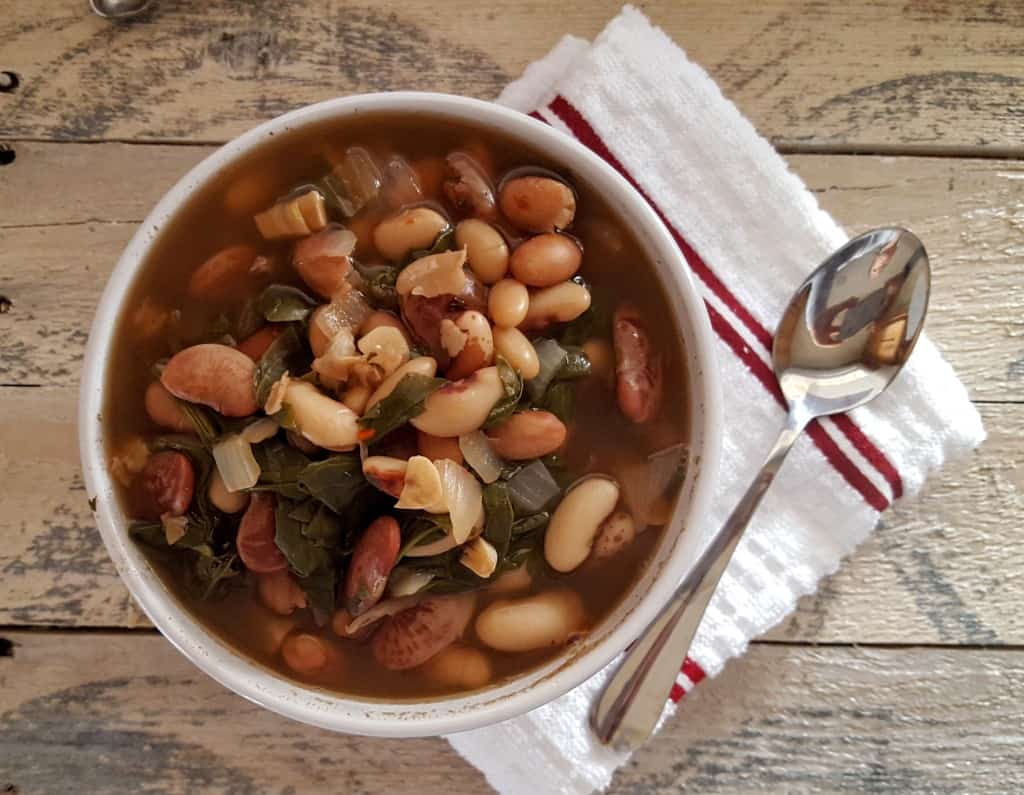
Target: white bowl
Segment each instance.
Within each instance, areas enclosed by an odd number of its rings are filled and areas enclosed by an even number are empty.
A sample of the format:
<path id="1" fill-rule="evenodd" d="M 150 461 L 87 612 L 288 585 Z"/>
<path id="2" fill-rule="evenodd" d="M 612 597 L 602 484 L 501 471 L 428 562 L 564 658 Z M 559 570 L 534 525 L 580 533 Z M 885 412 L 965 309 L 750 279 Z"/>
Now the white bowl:
<path id="1" fill-rule="evenodd" d="M 268 121 L 222 147 L 190 171 L 158 203 L 129 243 L 106 286 L 91 330 L 84 363 L 79 412 L 80 450 L 88 495 L 96 500 L 95 516 L 104 541 L 122 579 L 149 618 L 178 649 L 206 673 L 235 692 L 278 713 L 326 729 L 368 735 L 402 737 L 447 734 L 491 724 L 522 714 L 563 694 L 604 667 L 635 638 L 652 619 L 708 541 L 696 532 L 708 510 L 720 454 L 719 390 L 712 335 L 706 313 L 678 247 L 643 198 L 610 166 L 570 137 L 520 113 L 487 102 L 442 94 L 399 92 L 352 96 L 305 107 Z M 688 476 L 671 521 L 646 572 L 624 600 L 583 642 L 533 671 L 491 689 L 467 695 L 420 702 L 391 703 L 334 694 L 288 680 L 237 652 L 186 612 L 158 576 L 126 530 L 129 521 L 119 505 L 105 458 L 103 410 L 105 371 L 122 302 L 159 231 L 196 190 L 272 136 L 310 124 L 376 112 L 413 112 L 437 118 L 461 120 L 520 139 L 548 156 L 597 190 L 634 230 L 656 268 L 673 311 L 672 319 L 685 343 L 691 418 Z"/>

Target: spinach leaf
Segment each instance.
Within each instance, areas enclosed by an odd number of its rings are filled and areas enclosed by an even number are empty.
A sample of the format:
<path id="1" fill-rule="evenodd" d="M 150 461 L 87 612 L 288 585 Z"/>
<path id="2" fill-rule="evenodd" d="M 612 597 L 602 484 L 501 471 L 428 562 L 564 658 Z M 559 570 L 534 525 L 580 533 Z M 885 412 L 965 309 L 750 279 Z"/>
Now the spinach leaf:
<path id="1" fill-rule="evenodd" d="M 367 484 L 363 475 L 359 456 L 355 453 L 334 454 L 322 461 L 309 463 L 298 473 L 296 480 L 298 485 L 303 491 L 340 514 L 347 510 L 353 501 Z"/>
<path id="2" fill-rule="evenodd" d="M 370 445 L 378 442 L 386 435 L 422 412 L 426 398 L 446 384 L 444 379 L 435 378 L 421 374 L 410 373 L 403 376 L 389 396 L 380 401 L 361 418 L 359 422 Z"/>
<path id="3" fill-rule="evenodd" d="M 572 421 L 575 413 L 575 400 L 574 387 L 570 382 L 562 381 L 550 385 L 538 407 L 549 411 L 560 419 L 563 423 L 568 424 Z"/>
<path id="4" fill-rule="evenodd" d="M 517 370 L 511 366 L 504 357 L 498 356 L 495 363 L 504 389 L 504 395 L 492 408 L 484 424 L 483 428 L 488 428 L 500 423 L 514 412 L 522 396 L 523 390 L 523 381 Z"/>
<path id="5" fill-rule="evenodd" d="M 275 542 L 287 560 L 291 569 L 300 577 L 306 577 L 318 570 L 333 567 L 333 557 L 328 549 L 308 538 L 304 533 L 305 525 L 299 520 L 292 518 L 291 512 L 296 507 L 293 501 L 279 498 L 275 512 L 275 521 L 276 525 Z"/>
<path id="6" fill-rule="evenodd" d="M 297 578 L 298 583 L 306 595 L 308 605 L 312 609 L 315 620 L 318 626 L 322 626 L 328 622 L 335 612 L 335 594 L 337 586 L 337 571 L 332 567 L 318 570 L 307 576 Z"/>
<path id="7" fill-rule="evenodd" d="M 189 584 L 200 599 L 205 600 L 223 596 L 230 583 L 231 578 L 237 577 L 242 574 L 241 562 L 234 551 L 215 556 L 198 555 L 189 571 L 191 575 Z"/>
<path id="8" fill-rule="evenodd" d="M 585 377 L 591 373 L 591 362 L 585 353 L 579 348 L 570 347 L 566 349 L 566 356 L 560 368 L 555 374 L 555 381 L 573 380 Z"/>
<path id="9" fill-rule="evenodd" d="M 259 406 L 264 406 L 270 393 L 271 388 L 286 371 L 297 376 L 308 371 L 312 361 L 312 355 L 294 324 L 276 338 L 257 363 L 254 376 L 257 402 Z"/>
<path id="10" fill-rule="evenodd" d="M 371 305 L 376 308 L 393 310 L 399 307 L 399 297 L 395 286 L 400 269 L 393 267 L 376 268 L 371 274 L 364 276 L 362 291 Z"/>
<path id="11" fill-rule="evenodd" d="M 325 505 L 321 503 L 316 508 L 313 516 L 308 522 L 303 532 L 304 536 L 308 539 L 327 548 L 336 548 L 342 537 L 342 526 L 339 517 Z"/>
<path id="12" fill-rule="evenodd" d="M 211 450 L 213 445 L 222 431 L 214 413 L 196 404 L 176 398 L 175 399 L 179 407 L 192 424 L 201 443 L 206 449 Z"/>
<path id="13" fill-rule="evenodd" d="M 304 524 L 311 522 L 316 514 L 319 506 L 316 500 L 308 499 L 297 503 L 293 509 L 289 512 L 289 517 Z"/>
<path id="14" fill-rule="evenodd" d="M 514 515 L 506 483 L 497 481 L 483 488 L 483 503 L 485 514 L 485 527 L 482 536 L 496 549 L 499 560 L 503 559 L 507 554 L 512 535 Z"/>
<path id="15" fill-rule="evenodd" d="M 268 322 L 279 322 L 304 321 L 317 305 L 316 301 L 300 289 L 288 285 L 274 284 L 264 289 L 257 302 L 257 306 L 259 311 Z"/>
<path id="16" fill-rule="evenodd" d="M 421 258 L 451 250 L 455 247 L 455 231 L 454 227 L 449 226 L 440 233 L 430 248 L 426 249 L 421 249 L 412 251 L 406 260 L 406 264 L 411 263 Z"/>
<path id="17" fill-rule="evenodd" d="M 402 525 L 402 535 L 403 543 L 397 559 L 401 560 L 411 548 L 439 540 L 451 531 L 451 521 L 447 515 L 434 515 L 423 512 L 411 512 Z M 426 560 L 417 557 L 416 561 Z"/>
<path id="18" fill-rule="evenodd" d="M 260 310 L 258 298 L 250 298 L 242 304 L 232 325 L 232 334 L 239 340 L 244 340 L 260 329 L 264 323 L 264 318 Z"/>
<path id="19" fill-rule="evenodd" d="M 542 529 L 546 528 L 550 520 L 550 514 L 547 512 L 541 512 L 516 520 L 511 526 L 511 537 L 516 538 L 530 534 Z"/>

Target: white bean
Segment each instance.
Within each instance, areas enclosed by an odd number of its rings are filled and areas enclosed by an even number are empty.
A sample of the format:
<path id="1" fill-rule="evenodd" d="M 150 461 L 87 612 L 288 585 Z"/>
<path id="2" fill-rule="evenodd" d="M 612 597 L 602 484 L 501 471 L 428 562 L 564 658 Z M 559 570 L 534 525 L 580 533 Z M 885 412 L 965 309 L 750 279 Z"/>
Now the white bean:
<path id="1" fill-rule="evenodd" d="M 534 378 L 539 374 L 540 364 L 535 348 L 526 336 L 516 328 L 495 327 L 492 334 L 494 347 L 498 354 L 502 356 L 527 380 Z"/>
<path id="2" fill-rule="evenodd" d="M 528 312 L 530 296 L 526 286 L 514 279 L 502 279 L 491 287 L 488 299 L 488 310 L 491 318 L 497 326 L 511 328 L 518 326 L 525 318 Z"/>
<path id="3" fill-rule="evenodd" d="M 369 411 L 381 400 L 390 395 L 401 379 L 408 374 L 420 374 L 432 377 L 436 374 L 437 366 L 436 360 L 430 357 L 417 357 L 405 363 L 383 381 L 372 394 L 367 402 L 365 412 Z"/>
<path id="4" fill-rule="evenodd" d="M 218 470 L 215 466 L 212 471 L 208 488 L 208 498 L 215 507 L 225 513 L 231 514 L 238 513 L 245 509 L 249 503 L 249 494 L 243 491 L 229 492 Z"/>
<path id="5" fill-rule="evenodd" d="M 482 220 L 473 218 L 461 221 L 456 228 L 455 239 L 457 247 L 467 249 L 468 264 L 478 278 L 485 284 L 492 284 L 502 279 L 508 270 L 509 258 L 509 249 L 504 237 L 493 226 Z"/>
<path id="6" fill-rule="evenodd" d="M 567 492 L 553 514 L 545 536 L 545 558 L 550 566 L 557 571 L 564 573 L 572 571 L 584 562 L 590 553 L 596 535 L 602 523 L 614 510 L 619 498 L 619 486 L 615 481 L 605 476 L 591 476 L 583 480 Z"/>
<path id="7" fill-rule="evenodd" d="M 423 412 L 411 420 L 411 425 L 424 432 L 439 437 L 456 437 L 473 432 L 482 426 L 494 405 L 504 396 L 504 387 L 496 367 L 487 367 L 477 371 L 468 377 L 448 384 L 432 394 L 426 399 Z"/>
<path id="8" fill-rule="evenodd" d="M 484 644 L 496 650 L 506 652 L 524 652 L 563 644 L 569 640 L 573 634 L 583 629 L 585 618 L 585 613 L 581 598 L 575 592 L 567 590 L 556 590 L 517 600 L 499 600 L 492 603 L 479 614 L 475 626 L 477 635 Z"/>
<path id="9" fill-rule="evenodd" d="M 456 643 L 444 649 L 424 664 L 421 669 L 427 677 L 442 685 L 463 690 L 472 690 L 482 687 L 492 679 L 493 671 L 489 657 L 482 650 Z"/>
<path id="10" fill-rule="evenodd" d="M 380 222 L 375 228 L 373 234 L 374 244 L 381 255 L 390 260 L 397 262 L 402 260 L 411 252 L 418 249 L 429 249 L 444 229 L 448 227 L 448 221 L 439 213 L 427 207 L 416 207 L 404 210 Z"/>
<path id="11" fill-rule="evenodd" d="M 312 384 L 302 381 L 290 381 L 287 387 L 283 401 L 290 409 L 299 433 L 314 444 L 325 449 L 336 451 L 351 450 L 358 442 L 358 415 L 345 405 L 323 394 Z"/>
<path id="12" fill-rule="evenodd" d="M 519 327 L 530 330 L 543 328 L 551 324 L 573 321 L 590 307 L 591 297 L 587 288 L 571 280 L 535 291 L 531 295 L 527 314 Z"/>

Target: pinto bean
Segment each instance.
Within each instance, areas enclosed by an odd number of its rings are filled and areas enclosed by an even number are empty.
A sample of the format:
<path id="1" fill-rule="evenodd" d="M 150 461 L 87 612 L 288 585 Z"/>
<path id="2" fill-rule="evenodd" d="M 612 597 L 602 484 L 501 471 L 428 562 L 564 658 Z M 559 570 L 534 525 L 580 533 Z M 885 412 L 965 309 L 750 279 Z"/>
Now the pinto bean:
<path id="1" fill-rule="evenodd" d="M 590 553 L 597 533 L 605 519 L 612 513 L 619 499 L 620 490 L 616 481 L 604 476 L 589 476 L 567 492 L 553 513 L 545 535 L 544 553 L 546 561 L 555 570 L 564 573 L 572 571 L 584 562 Z"/>
<path id="2" fill-rule="evenodd" d="M 592 550 L 592 556 L 596 559 L 606 559 L 614 557 L 632 542 L 636 536 L 636 526 L 632 516 L 624 511 L 617 511 L 603 521 L 598 530 Z"/>
<path id="3" fill-rule="evenodd" d="M 525 285 L 513 279 L 502 279 L 492 286 L 488 299 L 488 311 L 496 326 L 510 328 L 516 327 L 525 319 L 529 306 L 529 293 Z"/>
<path id="4" fill-rule="evenodd" d="M 504 599 L 495 601 L 482 611 L 477 618 L 475 626 L 476 632 L 481 641 L 495 650 L 506 652 L 524 652 L 564 644 L 576 633 L 582 630 L 586 618 L 581 598 L 575 592 L 567 590 L 555 590 L 520 599 L 510 600 Z"/>
<path id="5" fill-rule="evenodd" d="M 527 315 L 520 325 L 520 329 L 529 330 L 542 329 L 552 324 L 573 321 L 590 307 L 591 297 L 587 288 L 570 280 L 556 285 L 536 290 L 531 293 Z"/>
<path id="6" fill-rule="evenodd" d="M 178 516 L 183 515 L 188 509 L 193 497 L 195 482 L 195 472 L 191 461 L 187 455 L 177 451 L 168 450 L 150 454 L 141 473 L 141 481 L 144 489 L 155 508 L 156 515 L 167 514 Z"/>
<path id="7" fill-rule="evenodd" d="M 499 206 L 505 217 L 520 229 L 536 233 L 549 232 L 567 228 L 573 221 L 576 208 L 576 200 L 572 189 L 564 183 L 552 178 L 536 176 L 523 176 L 508 181 L 502 186 L 499 196 Z"/>
<path id="8" fill-rule="evenodd" d="M 518 328 L 510 328 L 498 327 L 493 330 L 494 349 L 502 356 L 527 380 L 534 378 L 540 373 L 540 363 L 536 350 L 528 338 Z"/>
<path id="9" fill-rule="evenodd" d="M 272 495 L 261 492 L 251 494 L 250 504 L 241 521 L 236 539 L 236 547 L 243 564 L 251 571 L 258 574 L 264 574 L 287 569 L 287 562 L 275 542 L 276 525 L 275 512 L 276 501 Z"/>
<path id="10" fill-rule="evenodd" d="M 407 461 L 399 458 L 377 455 L 366 457 L 362 465 L 363 474 L 368 482 L 376 488 L 396 498 L 400 496 L 405 483 L 405 475 L 407 467 Z"/>
<path id="11" fill-rule="evenodd" d="M 455 209 L 462 214 L 472 214 L 479 218 L 492 218 L 495 214 L 495 202 L 493 189 L 486 169 L 481 162 L 489 162 L 489 152 L 477 151 L 474 156 L 465 152 L 453 152 L 446 157 L 447 168 L 455 176 L 446 180 L 442 186 L 445 196 Z"/>
<path id="12" fill-rule="evenodd" d="M 387 259 L 396 262 L 403 260 L 411 251 L 430 248 L 438 237 L 448 226 L 448 220 L 435 210 L 422 206 L 404 210 L 378 223 L 373 232 L 374 243 L 379 253 Z"/>
<path id="13" fill-rule="evenodd" d="M 274 572 L 257 575 L 257 591 L 261 601 L 266 607 L 279 615 L 291 615 L 297 609 L 307 607 L 307 601 L 305 593 L 289 572 L 283 569 Z"/>
<path id="14" fill-rule="evenodd" d="M 421 671 L 431 680 L 444 686 L 461 690 L 474 690 L 487 684 L 493 678 L 493 667 L 487 654 L 478 649 L 454 642 L 425 663 Z"/>
<path id="15" fill-rule="evenodd" d="M 618 307 L 613 318 L 613 339 L 616 357 L 616 389 L 619 406 L 623 414 L 635 423 L 645 423 L 656 416 L 661 403 L 663 384 L 662 359 L 653 349 L 644 323 L 637 308 L 627 305 Z"/>
<path id="16" fill-rule="evenodd" d="M 328 299 L 348 287 L 348 277 L 352 269 L 351 256 L 355 248 L 357 240 L 353 232 L 338 225 L 332 224 L 313 235 L 303 238 L 295 245 L 292 261 L 293 267 L 308 287 L 315 293 L 324 298 Z"/>
<path id="17" fill-rule="evenodd" d="M 392 516 L 381 516 L 369 525 L 360 537 L 355 547 L 346 575 L 344 593 L 345 607 L 353 617 L 359 616 L 379 601 L 385 589 L 388 577 L 397 561 L 401 542 L 401 532 L 397 521 Z"/>
<path id="18" fill-rule="evenodd" d="M 570 236 L 557 233 L 545 233 L 529 239 L 520 244 L 511 255 L 509 265 L 512 274 L 519 282 L 532 287 L 549 287 L 570 279 L 580 268 L 583 252 L 579 244 Z"/>
<path id="19" fill-rule="evenodd" d="M 220 301 L 230 298 L 244 290 L 257 254 L 256 249 L 246 243 L 227 247 L 213 255 L 200 265 L 190 276 L 187 291 L 190 298 L 211 301 Z"/>
<path id="20" fill-rule="evenodd" d="M 237 349 L 255 362 L 260 359 L 275 340 L 284 332 L 287 325 L 272 323 L 264 326 L 238 344 Z"/>
<path id="21" fill-rule="evenodd" d="M 457 437 L 479 429 L 486 420 L 492 408 L 504 394 L 504 388 L 496 367 L 486 367 L 461 380 L 450 383 L 431 394 L 425 401 L 424 410 L 410 421 L 415 428 L 431 435 L 445 437 Z"/>
<path id="22" fill-rule="evenodd" d="M 447 459 L 451 460 L 460 465 L 464 464 L 464 458 L 457 437 L 438 437 L 417 430 L 417 444 L 419 453 L 432 461 Z"/>
<path id="23" fill-rule="evenodd" d="M 233 348 L 218 344 L 201 344 L 184 349 L 173 356 L 161 374 L 161 383 L 173 395 L 184 400 L 208 406 L 228 417 L 245 417 L 257 412 L 254 378 L 255 362 L 243 353 Z"/>
<path id="24" fill-rule="evenodd" d="M 390 670 L 406 670 L 422 664 L 437 654 L 461 636 L 470 620 L 474 607 L 474 600 L 471 594 L 429 597 L 416 605 L 388 618 L 374 636 L 372 646 L 375 658 L 382 666 Z"/>
<path id="25" fill-rule="evenodd" d="M 448 379 L 455 380 L 467 377 L 478 370 L 491 364 L 494 359 L 494 344 L 491 326 L 484 314 L 474 310 L 468 310 L 453 320 L 455 326 L 465 337 L 464 345 L 452 362 L 445 374 Z"/>
<path id="26" fill-rule="evenodd" d="M 554 452 L 564 444 L 567 434 L 567 428 L 558 417 L 547 411 L 536 410 L 517 412 L 501 423 L 489 429 L 486 434 L 497 454 L 503 458 L 510 460 L 528 460 L 541 457 Z"/>
<path id="27" fill-rule="evenodd" d="M 492 284 L 503 278 L 508 270 L 509 260 L 509 250 L 508 245 L 501 233 L 490 224 L 477 218 L 471 218 L 462 221 L 457 225 L 455 235 L 456 246 L 467 249 L 467 259 L 469 266 L 483 284 Z"/>
<path id="28" fill-rule="evenodd" d="M 179 433 L 195 433 L 195 427 L 175 399 L 160 382 L 153 382 L 147 387 L 144 398 L 144 403 L 147 414 L 154 423 L 163 428 L 173 430 Z"/>
<path id="29" fill-rule="evenodd" d="M 250 497 L 248 493 L 241 491 L 232 492 L 228 491 L 218 470 L 214 468 L 210 478 L 208 489 L 208 497 L 213 505 L 218 509 L 229 514 L 237 513 L 243 510 L 248 506 Z"/>

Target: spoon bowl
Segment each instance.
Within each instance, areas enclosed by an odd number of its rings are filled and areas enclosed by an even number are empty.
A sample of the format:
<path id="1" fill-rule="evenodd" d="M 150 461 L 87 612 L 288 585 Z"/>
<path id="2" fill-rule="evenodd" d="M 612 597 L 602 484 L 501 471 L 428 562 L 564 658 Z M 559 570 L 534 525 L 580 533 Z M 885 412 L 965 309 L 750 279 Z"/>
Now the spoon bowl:
<path id="1" fill-rule="evenodd" d="M 782 391 L 790 405 L 802 403 L 812 416 L 845 412 L 876 397 L 891 382 L 909 356 L 922 329 L 929 297 L 930 267 L 923 244 L 911 231 L 884 227 L 854 238 L 824 261 L 797 290 L 780 323 L 773 348 L 773 363 Z"/>
<path id="2" fill-rule="evenodd" d="M 93 12 L 106 19 L 126 19 L 144 13 L 152 4 L 154 0 L 90 0 L 90 6 Z"/>
<path id="3" fill-rule="evenodd" d="M 848 411 L 876 397 L 889 385 L 910 356 L 922 329 L 930 291 L 930 268 L 924 247 L 917 237 L 901 228 L 882 228 L 857 236 L 825 260 L 796 291 L 779 325 L 773 347 L 773 366 L 789 409 L 783 429 L 753 483 L 667 603 L 625 656 L 593 707 L 591 722 L 599 741 L 624 749 L 635 748 L 651 735 L 713 593 L 759 503 L 806 425 L 817 417 Z"/>

